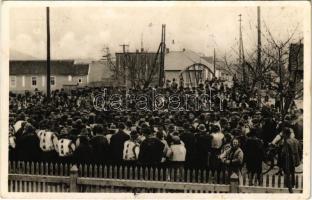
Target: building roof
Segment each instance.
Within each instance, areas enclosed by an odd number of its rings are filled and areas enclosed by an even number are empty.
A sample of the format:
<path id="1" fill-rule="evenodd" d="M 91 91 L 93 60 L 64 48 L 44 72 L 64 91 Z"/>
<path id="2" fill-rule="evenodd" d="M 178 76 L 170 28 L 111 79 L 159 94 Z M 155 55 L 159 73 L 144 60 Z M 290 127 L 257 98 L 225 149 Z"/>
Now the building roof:
<path id="1" fill-rule="evenodd" d="M 45 75 L 46 73 L 46 61 L 44 60 L 14 60 L 9 63 L 10 69 L 10 75 Z M 81 76 L 88 75 L 89 68 L 89 64 L 74 64 L 74 60 L 55 60 L 51 61 L 51 75 L 64 75 Z"/>
<path id="2" fill-rule="evenodd" d="M 228 70 L 226 67 L 224 62 L 220 60 L 216 59 L 216 65 L 215 63 L 216 70 L 224 71 L 227 72 Z M 202 59 L 203 59 L 209 63 L 213 66 L 214 62 L 213 58 L 212 56 L 208 57 L 204 56 L 206 57 L 202 57 Z"/>
<path id="3" fill-rule="evenodd" d="M 183 51 L 170 51 L 169 53 L 165 54 L 165 70 L 169 70 L 180 71 L 186 69 L 187 67 L 192 65 L 196 63 L 200 63 L 203 64 L 212 69 L 212 65 L 204 59 L 202 57 L 200 54 L 190 50 L 185 50 Z"/>

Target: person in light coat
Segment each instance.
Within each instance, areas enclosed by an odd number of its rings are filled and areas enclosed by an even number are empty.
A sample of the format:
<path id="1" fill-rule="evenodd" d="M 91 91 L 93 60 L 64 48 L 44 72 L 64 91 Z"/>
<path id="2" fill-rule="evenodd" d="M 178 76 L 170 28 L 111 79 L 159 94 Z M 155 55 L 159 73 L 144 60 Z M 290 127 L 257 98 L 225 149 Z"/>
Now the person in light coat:
<path id="1" fill-rule="evenodd" d="M 240 147 L 239 140 L 236 138 L 234 138 L 231 143 L 231 148 L 229 149 L 219 156 L 221 162 L 225 164 L 229 171 L 229 175 L 233 174 L 231 173 L 235 173 L 238 175 L 239 179 L 239 183 L 242 183 L 242 176 L 241 171 L 243 163 L 244 155 L 244 154 L 241 148 Z"/>

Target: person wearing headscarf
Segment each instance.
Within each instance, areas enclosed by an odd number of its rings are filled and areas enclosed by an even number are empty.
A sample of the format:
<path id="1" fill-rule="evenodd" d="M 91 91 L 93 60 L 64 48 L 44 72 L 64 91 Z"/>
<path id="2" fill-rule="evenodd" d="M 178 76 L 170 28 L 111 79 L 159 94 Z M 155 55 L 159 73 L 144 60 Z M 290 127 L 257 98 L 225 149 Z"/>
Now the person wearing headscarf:
<path id="1" fill-rule="evenodd" d="M 231 143 L 231 148 L 223 153 L 219 157 L 224 165 L 228 168 L 229 172 L 229 174 L 235 173 L 238 175 L 239 179 L 239 183 L 242 183 L 242 175 L 241 170 L 243 166 L 244 154 L 241 148 L 240 149 L 240 144 L 238 139 L 234 138 Z"/>

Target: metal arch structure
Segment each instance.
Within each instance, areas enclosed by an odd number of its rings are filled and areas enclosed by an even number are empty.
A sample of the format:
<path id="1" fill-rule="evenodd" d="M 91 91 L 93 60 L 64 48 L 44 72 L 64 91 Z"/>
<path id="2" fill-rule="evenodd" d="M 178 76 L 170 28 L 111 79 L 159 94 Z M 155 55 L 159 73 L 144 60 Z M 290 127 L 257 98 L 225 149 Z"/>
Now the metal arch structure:
<path id="1" fill-rule="evenodd" d="M 187 74 L 185 75 L 188 76 L 190 82 L 189 82 L 192 87 L 194 86 L 198 86 L 200 81 L 202 80 L 202 73 L 204 69 L 208 70 L 213 76 L 214 77 L 215 77 L 215 73 L 207 66 L 201 63 L 195 63 L 187 67 L 179 73 L 179 77 L 180 79 L 182 78 L 183 80 L 183 74 Z M 192 78 L 191 73 L 191 71 L 194 74 Z"/>

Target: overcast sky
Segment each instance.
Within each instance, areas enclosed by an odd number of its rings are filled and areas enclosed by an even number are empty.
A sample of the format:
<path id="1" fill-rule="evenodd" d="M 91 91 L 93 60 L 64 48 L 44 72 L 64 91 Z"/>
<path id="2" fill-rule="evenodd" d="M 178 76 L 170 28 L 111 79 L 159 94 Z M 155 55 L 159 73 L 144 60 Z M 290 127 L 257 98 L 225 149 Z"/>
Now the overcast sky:
<path id="1" fill-rule="evenodd" d="M 180 50 L 184 48 L 212 56 L 214 47 L 219 55 L 226 53 L 233 54 L 234 50 L 238 49 L 238 35 L 239 31 L 238 20 L 238 15 L 242 13 L 242 21 L 244 46 L 248 51 L 256 46 L 256 17 L 257 11 L 256 7 L 191 7 L 145 7 L 117 7 L 50 7 L 51 31 L 51 59 L 81 59 L 88 58 L 97 59 L 101 57 L 103 47 L 108 46 L 112 52 L 121 51 L 120 44 L 126 43 L 130 45 L 130 50 L 140 49 L 141 38 L 143 34 L 143 46 L 150 51 L 156 51 L 160 42 L 161 32 L 161 24 L 166 24 L 166 45 L 172 50 Z M 24 8 L 16 7 L 10 9 L 10 52 L 17 51 L 37 58 L 46 59 L 46 26 L 45 22 L 46 12 L 45 7 L 32 7 Z M 295 39 L 302 37 L 303 16 L 302 7 L 261 7 L 262 30 L 265 32 L 267 26 L 277 39 L 282 39 L 288 37 L 290 32 L 298 25 L 297 33 Z"/>

